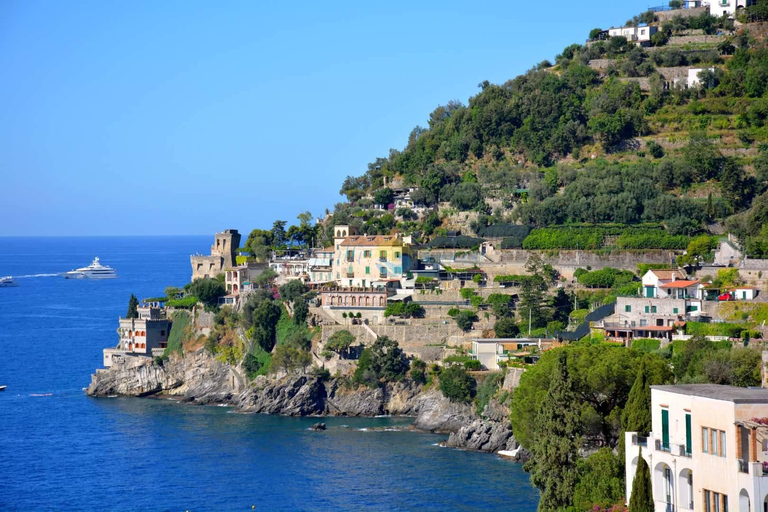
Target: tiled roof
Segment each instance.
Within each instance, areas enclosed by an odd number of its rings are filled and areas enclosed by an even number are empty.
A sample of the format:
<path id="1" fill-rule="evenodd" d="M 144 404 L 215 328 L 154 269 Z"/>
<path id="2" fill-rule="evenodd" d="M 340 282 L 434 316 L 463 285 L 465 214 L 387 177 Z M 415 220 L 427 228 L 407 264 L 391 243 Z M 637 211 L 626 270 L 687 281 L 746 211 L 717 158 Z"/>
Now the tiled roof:
<path id="1" fill-rule="evenodd" d="M 378 235 L 376 236 L 352 236 L 345 239 L 340 245 L 347 247 L 374 247 L 378 246 L 395 247 L 402 247 L 402 240 L 396 236 L 390 235 Z"/>
<path id="2" fill-rule="evenodd" d="M 653 269 L 649 271 L 662 280 L 672 280 L 674 274 L 675 279 L 685 279 L 685 275 L 682 271 L 678 270 L 665 270 Z"/>
<path id="3" fill-rule="evenodd" d="M 660 285 L 660 288 L 685 288 L 697 285 L 701 282 L 697 280 L 677 280 L 666 284 Z"/>

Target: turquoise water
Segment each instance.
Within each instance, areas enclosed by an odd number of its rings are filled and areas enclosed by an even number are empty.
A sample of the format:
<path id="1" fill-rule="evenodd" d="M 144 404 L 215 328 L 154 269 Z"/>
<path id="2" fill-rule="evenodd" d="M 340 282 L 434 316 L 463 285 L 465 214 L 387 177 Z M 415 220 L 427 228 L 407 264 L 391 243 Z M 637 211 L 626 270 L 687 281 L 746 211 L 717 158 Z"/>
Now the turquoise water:
<path id="1" fill-rule="evenodd" d="M 0 510 L 253 510 L 386 510 L 535 510 L 539 497 L 519 465 L 492 456 L 437 447 L 445 436 L 407 431 L 408 420 L 395 418 L 329 418 L 326 432 L 309 431 L 314 419 L 238 414 L 229 408 L 191 406 L 168 400 L 120 398 L 93 399 L 83 395 L 91 374 L 101 363 L 101 349 L 116 344 L 117 316 L 125 314 L 129 293 L 142 297 L 160 295 L 166 285 L 182 285 L 190 279 L 189 254 L 208 252 L 211 237 L 129 238 L 0 238 L 0 275 L 31 276 L 18 278 L 19 288 L 0 288 L 0 383 L 9 386 L 0 396 Z M 95 255 L 118 270 L 120 278 L 106 281 L 68 280 L 46 275 L 89 264 Z"/>

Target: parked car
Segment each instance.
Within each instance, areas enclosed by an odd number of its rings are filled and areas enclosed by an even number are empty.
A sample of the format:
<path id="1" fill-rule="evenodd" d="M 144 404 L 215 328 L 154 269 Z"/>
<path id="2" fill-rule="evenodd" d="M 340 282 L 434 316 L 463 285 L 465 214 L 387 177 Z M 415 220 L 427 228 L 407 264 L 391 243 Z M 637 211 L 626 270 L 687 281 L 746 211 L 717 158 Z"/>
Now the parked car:
<path id="1" fill-rule="evenodd" d="M 730 293 L 726 293 L 719 295 L 718 298 L 719 301 L 730 301 L 734 300 L 733 295 Z"/>

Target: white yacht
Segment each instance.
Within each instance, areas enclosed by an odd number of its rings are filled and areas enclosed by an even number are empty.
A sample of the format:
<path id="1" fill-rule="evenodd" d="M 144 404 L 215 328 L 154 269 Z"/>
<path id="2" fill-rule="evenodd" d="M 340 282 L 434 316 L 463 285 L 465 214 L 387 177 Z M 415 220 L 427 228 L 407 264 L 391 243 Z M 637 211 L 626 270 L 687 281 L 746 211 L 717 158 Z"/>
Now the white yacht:
<path id="1" fill-rule="evenodd" d="M 116 270 L 110 267 L 101 264 L 98 257 L 96 257 L 91 265 L 64 273 L 62 276 L 68 279 L 79 279 L 84 278 L 95 279 L 116 278 L 117 276 Z"/>
<path id="2" fill-rule="evenodd" d="M 14 287 L 18 286 L 18 285 L 11 276 L 6 276 L 8 277 L 4 277 L 0 278 L 0 287 Z"/>

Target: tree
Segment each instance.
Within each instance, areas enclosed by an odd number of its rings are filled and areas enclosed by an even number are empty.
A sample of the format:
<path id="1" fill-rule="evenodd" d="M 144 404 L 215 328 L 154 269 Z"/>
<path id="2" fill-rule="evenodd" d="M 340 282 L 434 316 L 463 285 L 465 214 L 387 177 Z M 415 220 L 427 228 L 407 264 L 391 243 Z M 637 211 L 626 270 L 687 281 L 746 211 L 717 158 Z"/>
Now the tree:
<path id="1" fill-rule="evenodd" d="M 276 327 L 282 313 L 281 308 L 271 300 L 261 301 L 253 312 L 253 339 L 261 348 L 267 352 L 271 352 L 275 344 Z"/>
<path id="2" fill-rule="evenodd" d="M 749 204 L 753 196 L 755 187 L 753 179 L 746 176 L 744 169 L 731 159 L 727 159 L 720 176 L 720 185 L 722 196 L 728 200 L 735 211 L 739 211 Z"/>
<path id="3" fill-rule="evenodd" d="M 588 36 L 591 41 L 593 41 L 597 39 L 603 31 L 601 28 L 594 28 L 589 32 L 589 36 Z"/>
<path id="4" fill-rule="evenodd" d="M 172 286 L 167 286 L 164 291 L 166 298 L 171 299 L 176 299 L 180 297 L 183 293 L 183 290 L 180 288 Z"/>
<path id="5" fill-rule="evenodd" d="M 343 359 L 347 357 L 349 348 L 356 340 L 355 336 L 347 330 L 340 330 L 330 336 L 325 346 L 325 349 L 335 352 Z"/>
<path id="6" fill-rule="evenodd" d="M 272 362 L 271 367 L 272 371 L 277 371 L 282 370 L 288 373 L 301 369 L 303 373 L 312 363 L 312 357 L 310 352 L 285 345 L 281 345 L 276 348 L 272 358 Z"/>
<path id="7" fill-rule="evenodd" d="M 640 451 L 635 476 L 633 480 L 632 489 L 629 506 L 629 512 L 653 512 L 654 508 L 649 468 Z"/>
<path id="8" fill-rule="evenodd" d="M 651 394 L 649 378 L 645 363 L 642 359 L 637 374 L 637 376 L 629 394 L 622 416 L 622 424 L 625 431 L 636 432 L 641 436 L 647 436 L 651 430 Z"/>
<path id="9" fill-rule="evenodd" d="M 381 206 L 386 208 L 390 204 L 392 204 L 394 198 L 394 194 L 391 188 L 385 187 L 376 191 L 374 195 L 374 203 Z"/>
<path id="10" fill-rule="evenodd" d="M 462 310 L 455 316 L 455 320 L 459 328 L 466 332 L 471 330 L 473 322 L 477 320 L 477 316 L 473 311 L 467 310 Z"/>
<path id="11" fill-rule="evenodd" d="M 138 318 L 138 310 L 139 302 L 135 295 L 131 294 L 129 301 L 128 308 L 126 316 L 126 319 L 133 319 Z"/>
<path id="12" fill-rule="evenodd" d="M 521 332 L 518 326 L 512 318 L 499 318 L 494 325 L 494 329 L 496 337 L 501 338 L 514 338 Z"/>
<path id="13" fill-rule="evenodd" d="M 188 293 L 196 297 L 205 305 L 209 307 L 216 307 L 218 304 L 218 298 L 226 294 L 225 285 L 216 279 L 206 278 L 198 278 L 188 285 Z"/>
<path id="14" fill-rule="evenodd" d="M 462 211 L 471 210 L 476 208 L 483 203 L 482 194 L 479 184 L 474 183 L 460 183 L 455 188 L 451 201 L 452 206 Z"/>
<path id="15" fill-rule="evenodd" d="M 680 9 L 684 7 L 684 1 L 682 0 L 670 0 L 669 5 L 670 8 L 675 9 Z"/>
<path id="16" fill-rule="evenodd" d="M 280 288 L 280 297 L 286 301 L 295 302 L 300 299 L 307 292 L 307 288 L 300 279 L 293 279 L 281 287 Z"/>
<path id="17" fill-rule="evenodd" d="M 276 220 L 273 224 L 272 231 L 271 229 L 273 247 L 277 248 L 285 246 L 287 241 L 287 235 L 285 229 L 287 222 L 280 220 Z"/>
<path id="18" fill-rule="evenodd" d="M 451 401 L 456 402 L 470 402 L 476 393 L 476 382 L 462 366 L 452 365 L 441 372 L 439 378 L 440 391 Z"/>
<path id="19" fill-rule="evenodd" d="M 688 144 L 683 149 L 684 161 L 694 169 L 694 176 L 697 181 L 704 181 L 719 177 L 722 168 L 725 160 L 720 152 L 709 138 L 702 132 L 697 132 L 691 134 Z"/>
<path id="20" fill-rule="evenodd" d="M 392 340 L 386 336 L 381 336 L 371 346 L 364 348 L 353 376 L 353 382 L 374 387 L 378 386 L 382 382 L 398 381 L 403 379 L 409 367 L 408 359 L 396 341 Z"/>
<path id="21" fill-rule="evenodd" d="M 307 303 L 304 299 L 300 299 L 293 303 L 294 314 L 293 317 L 293 323 L 296 325 L 305 325 L 309 312 L 309 308 Z"/>
<path id="22" fill-rule="evenodd" d="M 531 481 L 539 490 L 541 494 L 538 511 L 558 510 L 572 505 L 577 478 L 577 467 L 580 459 L 579 451 L 582 428 L 579 420 L 578 397 L 574 391 L 574 384 L 571 378 L 566 353 L 562 350 L 557 356 L 554 370 L 548 392 L 542 403 L 537 416 L 540 434 L 528 446 L 533 458 L 523 466 L 531 475 Z"/>
<path id="23" fill-rule="evenodd" d="M 610 448 L 601 448 L 595 453 L 586 458 L 579 461 L 579 476 L 574 493 L 574 509 L 579 510 L 594 510 L 606 508 L 621 501 L 625 494 L 624 480 L 625 476 L 622 462 L 619 456 L 615 455 Z"/>

